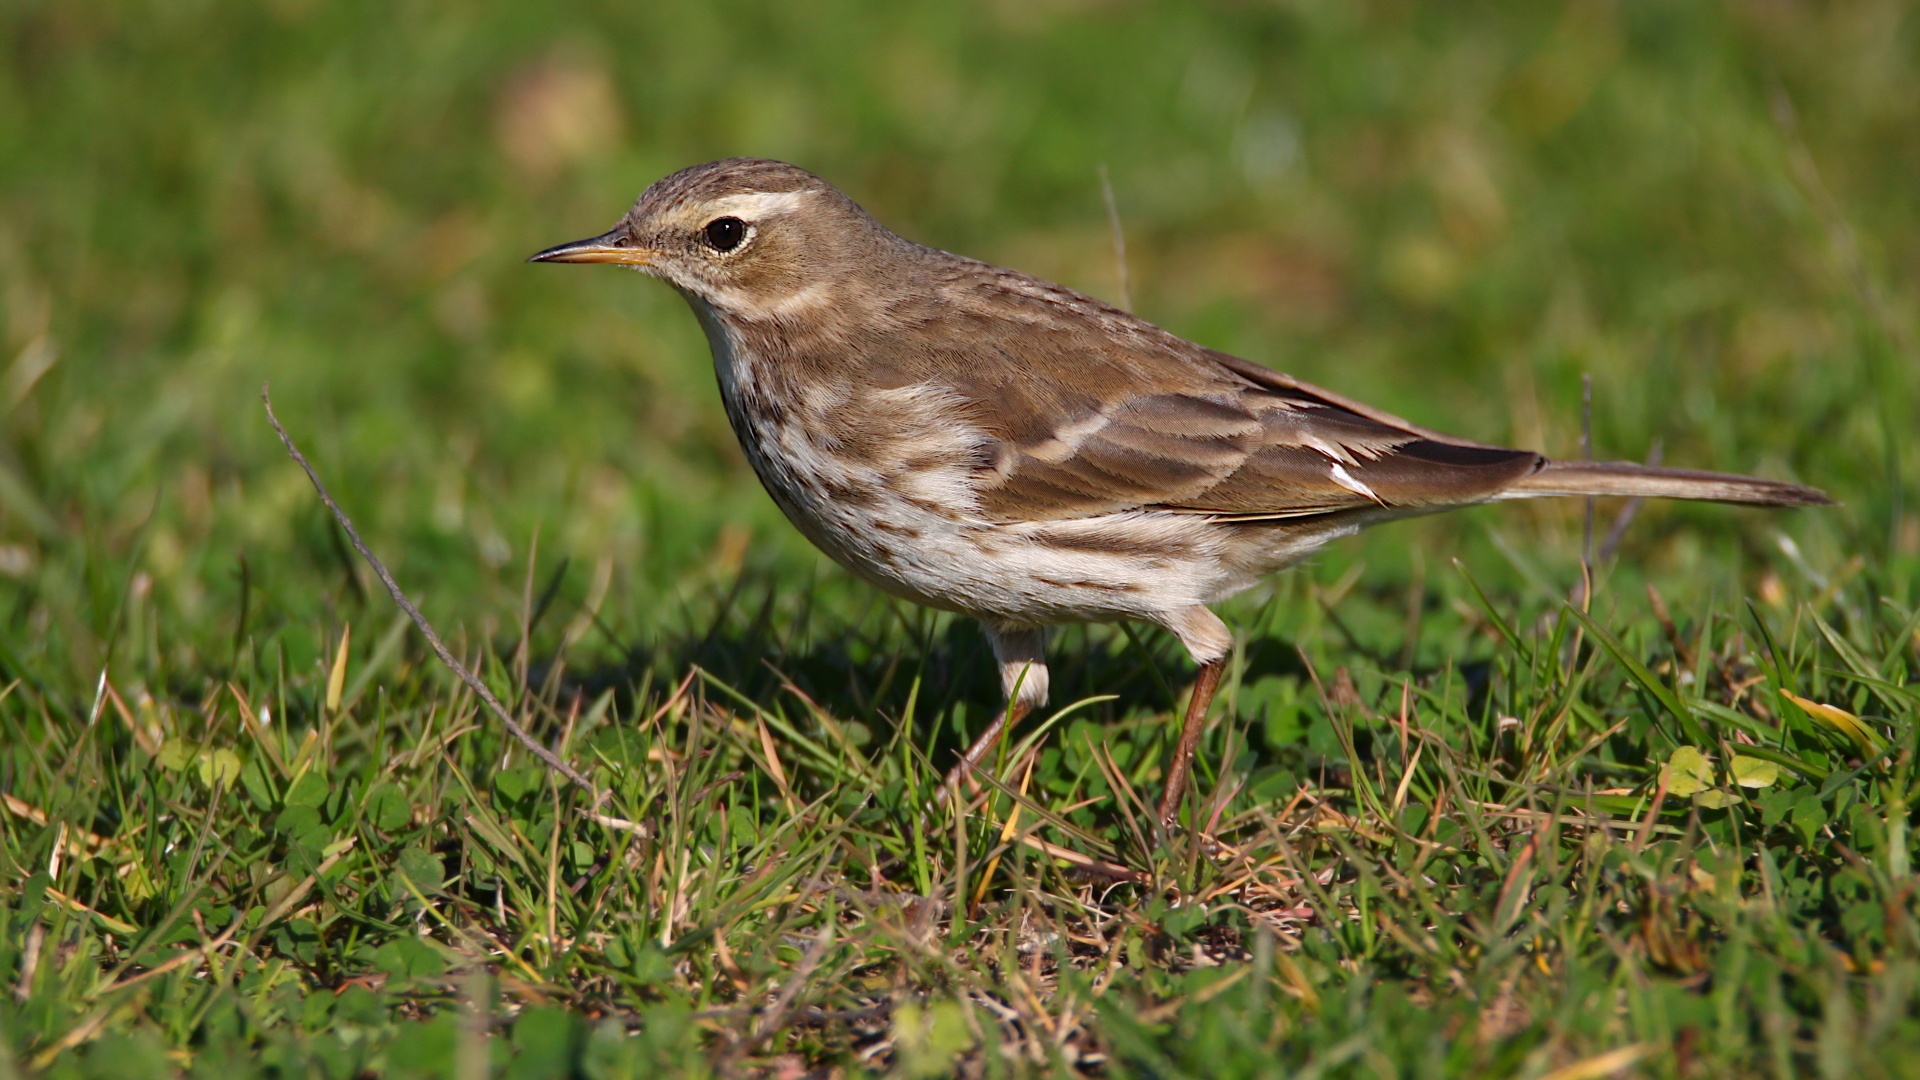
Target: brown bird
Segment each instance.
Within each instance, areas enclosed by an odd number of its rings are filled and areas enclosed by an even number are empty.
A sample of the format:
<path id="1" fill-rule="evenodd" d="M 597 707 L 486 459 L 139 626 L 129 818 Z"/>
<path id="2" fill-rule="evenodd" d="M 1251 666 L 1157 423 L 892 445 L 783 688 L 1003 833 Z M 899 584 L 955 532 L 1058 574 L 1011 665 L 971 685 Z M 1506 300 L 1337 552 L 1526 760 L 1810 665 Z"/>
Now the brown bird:
<path id="1" fill-rule="evenodd" d="M 912 242 L 890 232 L 824 179 L 777 160 L 735 159 L 694 166 L 652 184 L 611 232 L 541 251 L 529 261 L 620 264 L 666 280 L 687 299 L 707 333 L 727 414 L 754 470 L 795 527 L 837 562 L 891 594 L 979 619 L 991 642 L 1009 704 L 954 768 L 962 778 L 1024 714 L 1047 700 L 1046 628 L 1062 623 L 1143 620 L 1171 630 L 1200 666 L 1158 810 L 1171 823 L 1187 785 L 1193 751 L 1231 646 L 1230 631 L 1208 607 L 1331 541 L 1376 523 L 1496 500 L 1550 496 L 1650 496 L 1783 506 L 1829 504 L 1822 492 L 1785 482 L 1632 464 L 1563 461 L 1447 436 L 1256 364 L 1181 339 L 1124 311 L 1054 283 Z"/>

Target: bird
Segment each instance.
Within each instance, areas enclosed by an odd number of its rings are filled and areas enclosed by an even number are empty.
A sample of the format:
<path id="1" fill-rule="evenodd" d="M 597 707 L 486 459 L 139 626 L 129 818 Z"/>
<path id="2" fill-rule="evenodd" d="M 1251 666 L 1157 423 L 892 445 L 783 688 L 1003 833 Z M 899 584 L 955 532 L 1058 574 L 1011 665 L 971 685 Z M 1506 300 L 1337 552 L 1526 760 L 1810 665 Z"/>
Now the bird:
<path id="1" fill-rule="evenodd" d="M 737 158 L 691 166 L 653 183 L 611 231 L 537 252 L 528 262 L 614 264 L 666 281 L 689 302 L 709 342 L 722 402 L 745 456 L 775 503 L 804 537 L 853 574 L 900 598 L 977 619 L 992 646 L 1006 704 L 949 772 L 948 787 L 970 774 L 1019 720 L 1048 700 L 1047 629 L 1065 624 L 1135 620 L 1166 628 L 1199 666 L 1157 804 L 1162 824 L 1176 825 L 1197 744 L 1232 646 L 1231 631 L 1209 606 L 1369 525 L 1493 501 L 1554 496 L 1663 497 L 1775 506 L 1829 505 L 1825 493 L 1789 482 L 1620 462 L 1569 461 L 1446 435 L 1250 361 L 1190 342 L 1116 307 L 1056 283 L 904 239 L 819 175 L 777 160 Z"/>

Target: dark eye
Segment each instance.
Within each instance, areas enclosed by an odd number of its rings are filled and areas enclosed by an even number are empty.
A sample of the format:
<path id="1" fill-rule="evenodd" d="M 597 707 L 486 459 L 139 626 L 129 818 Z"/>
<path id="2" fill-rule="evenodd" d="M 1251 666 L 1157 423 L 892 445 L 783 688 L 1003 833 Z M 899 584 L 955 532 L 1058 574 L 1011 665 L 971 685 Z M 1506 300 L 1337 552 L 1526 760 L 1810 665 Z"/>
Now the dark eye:
<path id="1" fill-rule="evenodd" d="M 738 218 L 729 216 L 718 218 L 708 223 L 703 230 L 706 241 L 714 250 L 725 252 L 734 249 L 744 240 L 747 230 L 746 223 Z"/>

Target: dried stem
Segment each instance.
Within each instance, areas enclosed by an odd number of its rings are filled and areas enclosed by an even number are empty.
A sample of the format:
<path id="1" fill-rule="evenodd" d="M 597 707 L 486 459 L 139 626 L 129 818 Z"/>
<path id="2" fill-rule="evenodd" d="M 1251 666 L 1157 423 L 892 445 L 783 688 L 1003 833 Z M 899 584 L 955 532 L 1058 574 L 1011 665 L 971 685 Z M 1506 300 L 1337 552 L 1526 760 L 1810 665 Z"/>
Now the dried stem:
<path id="1" fill-rule="evenodd" d="M 593 783 L 538 741 L 508 713 L 491 690 L 453 655 L 424 616 L 409 599 L 383 564 L 364 543 L 351 521 L 331 496 L 314 469 L 297 447 L 273 412 L 267 385 L 263 383 L 262 398 L 269 420 L 291 457 L 305 472 L 323 502 L 343 529 L 354 548 L 370 565 L 395 602 L 410 618 L 424 636 L 440 660 L 458 676 L 480 699 L 496 719 L 517 739 L 550 768 L 595 797 L 595 806 L 599 803 L 599 792 Z"/>

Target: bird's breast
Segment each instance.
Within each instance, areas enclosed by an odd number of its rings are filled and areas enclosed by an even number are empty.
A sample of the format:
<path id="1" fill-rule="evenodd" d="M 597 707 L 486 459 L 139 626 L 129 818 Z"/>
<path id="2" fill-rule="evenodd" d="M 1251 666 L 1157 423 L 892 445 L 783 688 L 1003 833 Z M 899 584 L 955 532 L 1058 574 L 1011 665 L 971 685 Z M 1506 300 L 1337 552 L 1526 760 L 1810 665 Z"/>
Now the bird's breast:
<path id="1" fill-rule="evenodd" d="M 889 592 L 937 608 L 1031 624 L 1161 617 L 1241 588 L 1248 575 L 1222 567 L 1219 528 L 1203 517 L 1138 510 L 1069 521 L 1011 520 L 984 512 L 981 493 L 995 480 L 997 441 L 978 427 L 957 392 L 932 382 L 866 387 L 851 379 L 798 378 L 796 368 L 745 335 L 710 334 L 723 402 L 746 456 L 772 498 L 801 533 L 838 563 Z"/>
<path id="2" fill-rule="evenodd" d="M 877 388 L 823 375 L 705 314 L 723 403 L 746 457 L 772 498 L 800 531 L 835 560 L 887 589 L 939 606 L 954 606 L 933 595 L 928 565 L 959 557 L 955 551 L 980 524 L 975 487 L 989 440 L 965 421 L 950 393 L 922 384 Z"/>

